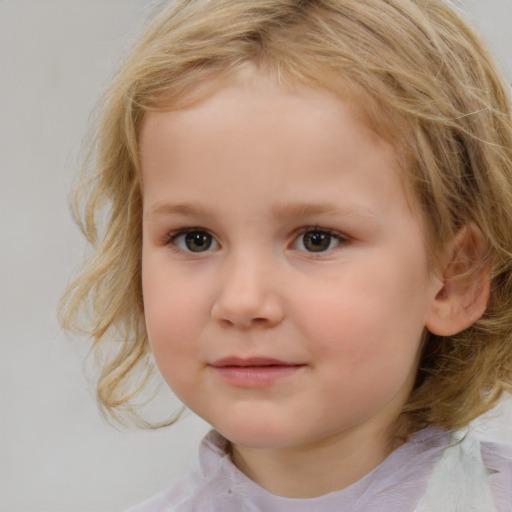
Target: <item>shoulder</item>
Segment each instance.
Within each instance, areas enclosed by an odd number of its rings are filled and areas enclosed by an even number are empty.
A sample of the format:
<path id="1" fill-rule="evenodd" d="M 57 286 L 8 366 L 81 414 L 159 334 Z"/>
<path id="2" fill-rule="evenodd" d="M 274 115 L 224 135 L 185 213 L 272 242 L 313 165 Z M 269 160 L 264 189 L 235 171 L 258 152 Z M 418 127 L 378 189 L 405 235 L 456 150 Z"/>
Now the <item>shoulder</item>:
<path id="1" fill-rule="evenodd" d="M 432 475 L 425 495 L 415 512 L 421 512 L 441 509 L 447 512 L 457 512 L 461 510 L 470 510 L 476 512 L 510 512 L 512 508 L 512 396 L 504 395 L 497 406 L 471 423 L 468 427 L 452 433 L 450 443 Z"/>
<path id="2" fill-rule="evenodd" d="M 472 423 L 468 436 L 472 436 L 479 442 L 481 459 L 487 474 L 487 478 L 496 507 L 499 512 L 504 511 L 508 512 L 512 511 L 512 398 L 511 394 L 505 394 L 496 407 Z"/>
<path id="3" fill-rule="evenodd" d="M 229 511 L 239 509 L 223 508 L 223 502 L 232 500 L 229 490 L 232 476 L 232 464 L 226 452 L 226 442 L 216 431 L 211 431 L 202 441 L 199 451 L 199 461 L 194 469 L 167 489 L 149 499 L 130 508 L 125 512 L 191 512 L 217 510 Z"/>
<path id="4" fill-rule="evenodd" d="M 169 496 L 165 496 L 170 492 L 166 491 L 160 493 L 153 497 L 145 501 L 133 506 L 129 508 L 126 512 L 156 512 L 173 511 L 172 498 L 171 499 L 171 503 L 169 503 Z"/>
<path id="5" fill-rule="evenodd" d="M 126 512 L 175 512 L 189 510 L 182 507 L 189 502 L 194 494 L 194 490 L 197 484 L 201 485 L 201 480 L 198 476 L 198 471 L 195 469 L 184 477 L 176 482 L 171 486 L 151 498 L 129 508 Z"/>

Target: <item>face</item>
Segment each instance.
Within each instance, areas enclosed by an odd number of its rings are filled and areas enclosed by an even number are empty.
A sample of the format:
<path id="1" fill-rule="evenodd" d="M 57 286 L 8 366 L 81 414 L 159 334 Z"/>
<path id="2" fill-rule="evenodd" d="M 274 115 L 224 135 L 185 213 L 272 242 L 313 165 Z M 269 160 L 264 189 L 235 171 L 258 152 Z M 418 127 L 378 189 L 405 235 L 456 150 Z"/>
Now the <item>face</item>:
<path id="1" fill-rule="evenodd" d="M 144 195 L 142 281 L 147 328 L 156 363 L 167 382 L 181 400 L 237 446 L 272 449 L 297 447 L 387 429 L 399 414 L 413 384 L 425 322 L 440 285 L 428 274 L 423 225 L 419 215 L 411 210 L 392 148 L 365 125 L 356 108 L 326 91 L 298 87 L 292 91 L 276 84 L 272 78 L 254 74 L 249 81 L 241 80 L 219 88 L 200 102 L 184 110 L 147 114 L 141 133 L 141 159 Z"/>

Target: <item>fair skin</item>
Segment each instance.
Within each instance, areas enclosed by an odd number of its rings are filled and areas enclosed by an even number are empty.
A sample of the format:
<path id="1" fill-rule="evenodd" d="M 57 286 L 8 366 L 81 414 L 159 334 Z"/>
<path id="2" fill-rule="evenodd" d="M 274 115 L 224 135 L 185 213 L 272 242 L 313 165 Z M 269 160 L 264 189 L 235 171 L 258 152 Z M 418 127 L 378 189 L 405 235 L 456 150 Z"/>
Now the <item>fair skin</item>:
<path id="1" fill-rule="evenodd" d="M 144 203 L 142 277 L 146 322 L 151 347 L 160 372 L 180 399 L 233 443 L 233 460 L 240 470 L 272 493 L 292 497 L 312 497 L 349 486 L 378 465 L 394 448 L 398 418 L 414 382 L 425 327 L 440 315 L 435 306 L 444 282 L 428 269 L 423 222 L 406 195 L 393 148 L 364 124 L 358 108 L 327 92 L 298 86 L 293 91 L 277 84 L 273 78 L 254 71 L 248 79 L 233 80 L 185 109 L 146 114 L 140 137 Z"/>

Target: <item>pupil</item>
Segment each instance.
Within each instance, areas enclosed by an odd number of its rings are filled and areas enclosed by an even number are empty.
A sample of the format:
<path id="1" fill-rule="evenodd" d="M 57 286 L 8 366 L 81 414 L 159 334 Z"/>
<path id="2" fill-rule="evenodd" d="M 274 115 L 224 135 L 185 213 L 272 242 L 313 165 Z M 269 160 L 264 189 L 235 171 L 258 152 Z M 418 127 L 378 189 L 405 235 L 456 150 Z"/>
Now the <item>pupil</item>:
<path id="1" fill-rule="evenodd" d="M 185 241 L 188 249 L 193 252 L 199 252 L 207 250 L 210 247 L 212 240 L 211 236 L 206 233 L 202 232 L 188 232 L 185 238 Z"/>
<path id="2" fill-rule="evenodd" d="M 306 248 L 310 251 L 315 252 L 319 252 L 324 251 L 328 248 L 330 244 L 330 240 L 331 236 L 329 234 L 321 232 L 310 232 L 305 234 L 304 239 L 304 244 Z"/>

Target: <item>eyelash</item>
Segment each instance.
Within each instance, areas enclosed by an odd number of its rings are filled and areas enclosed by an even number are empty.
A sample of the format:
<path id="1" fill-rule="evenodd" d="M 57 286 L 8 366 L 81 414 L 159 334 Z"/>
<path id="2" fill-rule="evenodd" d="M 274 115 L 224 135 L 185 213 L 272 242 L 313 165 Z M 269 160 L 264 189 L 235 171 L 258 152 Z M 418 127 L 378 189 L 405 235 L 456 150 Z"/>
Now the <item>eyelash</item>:
<path id="1" fill-rule="evenodd" d="M 181 253 L 198 254 L 204 252 L 209 252 L 212 244 L 219 245 L 214 236 L 209 233 L 207 229 L 196 227 L 183 228 L 173 232 L 169 233 L 165 240 L 165 244 L 171 247 L 176 251 Z M 322 228 L 318 226 L 310 226 L 300 230 L 292 244 L 293 247 L 300 243 L 301 237 L 309 233 L 314 234 L 320 234 L 329 237 L 329 244 L 327 248 L 317 251 L 309 251 L 305 248 L 301 249 L 305 252 L 312 254 L 320 254 L 329 252 L 341 245 L 345 245 L 350 241 L 348 237 L 338 232 L 326 228 Z M 192 233 L 205 234 L 210 238 L 210 242 L 207 248 L 203 251 L 195 251 L 186 249 L 179 247 L 176 241 L 181 237 Z M 333 238 L 337 243 L 335 247 L 330 247 Z M 305 247 L 304 242 L 302 238 L 302 246 Z"/>
<path id="2" fill-rule="evenodd" d="M 334 239 L 338 244 L 334 247 L 330 247 L 326 250 L 316 251 L 305 251 L 311 254 L 320 254 L 324 253 L 329 252 L 341 245 L 346 245 L 349 241 L 348 237 L 336 231 L 331 230 L 326 228 L 322 228 L 318 226 L 313 226 L 302 229 L 297 236 L 294 241 L 294 245 L 298 243 L 301 238 L 306 234 L 311 233 L 316 233 L 328 236 L 331 240 Z M 303 246 L 305 241 L 302 241 Z"/>
<path id="3" fill-rule="evenodd" d="M 209 245 L 206 251 L 197 251 L 187 250 L 179 247 L 176 242 L 178 238 L 184 236 L 185 238 L 187 234 L 197 233 L 198 234 L 204 234 L 208 235 L 211 239 L 211 241 L 218 245 L 218 243 L 212 235 L 206 229 L 197 227 L 192 227 L 188 228 L 183 228 L 173 232 L 169 233 L 165 241 L 165 245 L 172 247 L 172 249 L 178 252 L 183 253 L 183 252 L 192 254 L 196 253 L 205 252 L 211 247 Z"/>

